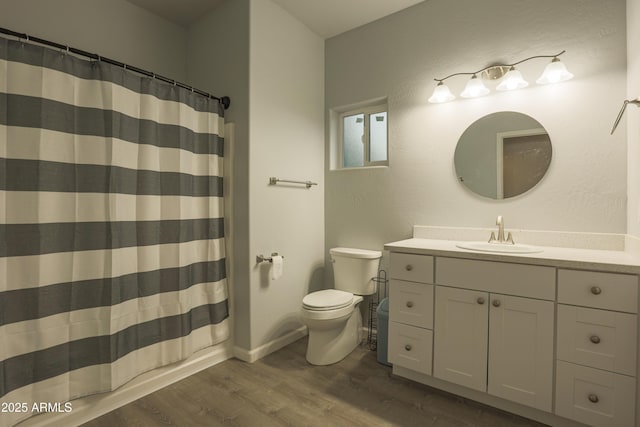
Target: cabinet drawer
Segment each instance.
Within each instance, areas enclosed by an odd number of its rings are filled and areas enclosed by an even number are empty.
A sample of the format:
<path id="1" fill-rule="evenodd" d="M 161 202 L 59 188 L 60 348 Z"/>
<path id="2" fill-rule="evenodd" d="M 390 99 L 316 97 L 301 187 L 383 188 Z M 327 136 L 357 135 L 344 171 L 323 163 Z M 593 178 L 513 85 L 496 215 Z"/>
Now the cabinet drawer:
<path id="1" fill-rule="evenodd" d="M 420 327 L 424 328 L 433 329 L 433 285 L 391 279 L 389 290 L 389 316 L 392 321 Z"/>
<path id="2" fill-rule="evenodd" d="M 436 284 L 471 289 L 496 293 L 547 300 L 555 300 L 555 269 L 550 267 L 537 266 L 487 261 L 470 260 L 436 257 Z"/>
<path id="3" fill-rule="evenodd" d="M 432 348 L 433 334 L 431 330 L 416 327 L 394 322 L 390 322 L 389 327 L 388 352 L 389 362 L 396 365 L 418 372 L 431 375 L 432 371 Z"/>
<path id="4" fill-rule="evenodd" d="M 433 283 L 433 256 L 398 253 L 390 253 L 390 277 L 396 279 L 418 282 Z"/>
<path id="5" fill-rule="evenodd" d="M 638 277 L 634 275 L 611 273 L 580 271 L 559 269 L 558 274 L 558 302 L 567 304 L 606 309 L 633 313 L 637 313 L 637 297 Z"/>
<path id="6" fill-rule="evenodd" d="M 635 378 L 565 362 L 557 361 L 556 390 L 556 414 L 571 419 L 593 426 L 634 426 L 635 388 Z"/>
<path id="7" fill-rule="evenodd" d="M 628 375 L 636 376 L 637 315 L 558 304 L 557 354 L 557 358 L 566 361 Z"/>

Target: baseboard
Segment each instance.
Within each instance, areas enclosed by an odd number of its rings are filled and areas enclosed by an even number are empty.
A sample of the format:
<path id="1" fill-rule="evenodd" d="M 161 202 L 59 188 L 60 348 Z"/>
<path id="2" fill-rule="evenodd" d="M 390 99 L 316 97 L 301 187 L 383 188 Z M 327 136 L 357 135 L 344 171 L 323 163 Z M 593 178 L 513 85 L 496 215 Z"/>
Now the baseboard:
<path id="1" fill-rule="evenodd" d="M 16 425 L 19 427 L 62 427 L 77 426 L 98 417 L 196 373 L 233 357 L 232 345 L 229 341 L 218 345 L 200 350 L 186 360 L 142 374 L 118 389 L 111 392 L 99 394 L 78 399 L 72 401 L 72 411 L 68 413 L 48 413 L 34 416 Z"/>
<path id="2" fill-rule="evenodd" d="M 247 350 L 243 348 L 237 347 L 233 347 L 233 355 L 237 358 L 248 363 L 252 363 L 290 344 L 307 335 L 308 331 L 305 325 L 256 348 L 251 350 Z"/>

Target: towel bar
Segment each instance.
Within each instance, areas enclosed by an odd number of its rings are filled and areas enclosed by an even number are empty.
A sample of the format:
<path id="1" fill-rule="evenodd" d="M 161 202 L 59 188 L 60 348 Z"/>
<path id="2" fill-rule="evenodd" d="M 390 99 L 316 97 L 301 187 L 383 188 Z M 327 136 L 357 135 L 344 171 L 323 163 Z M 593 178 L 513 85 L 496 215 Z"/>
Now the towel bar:
<path id="1" fill-rule="evenodd" d="M 309 181 L 302 181 L 286 180 L 280 179 L 276 177 L 270 177 L 269 180 L 269 184 L 271 185 L 275 185 L 279 182 L 298 184 L 306 185 L 306 188 L 309 188 L 314 185 L 318 185 L 317 183 Z"/>

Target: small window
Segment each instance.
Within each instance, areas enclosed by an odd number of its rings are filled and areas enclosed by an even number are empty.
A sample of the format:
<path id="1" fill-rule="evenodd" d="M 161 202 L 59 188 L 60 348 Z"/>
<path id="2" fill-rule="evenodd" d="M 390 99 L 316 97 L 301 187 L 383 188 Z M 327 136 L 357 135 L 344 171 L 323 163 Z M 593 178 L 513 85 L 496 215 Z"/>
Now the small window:
<path id="1" fill-rule="evenodd" d="M 339 113 L 339 138 L 340 168 L 352 168 L 374 166 L 388 166 L 388 119 L 386 105 L 377 105 Z"/>

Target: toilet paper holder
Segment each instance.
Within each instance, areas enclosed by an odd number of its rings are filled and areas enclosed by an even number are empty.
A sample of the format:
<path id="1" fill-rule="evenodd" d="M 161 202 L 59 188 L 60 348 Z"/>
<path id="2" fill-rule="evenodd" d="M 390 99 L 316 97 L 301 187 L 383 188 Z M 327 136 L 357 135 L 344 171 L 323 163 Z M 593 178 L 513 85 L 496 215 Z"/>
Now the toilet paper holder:
<path id="1" fill-rule="evenodd" d="M 274 256 L 278 256 L 278 254 L 279 253 L 275 252 L 271 254 L 271 257 L 265 257 L 265 256 L 261 254 L 256 256 L 256 264 L 259 264 L 263 262 L 268 262 L 272 263 L 273 261 L 272 257 Z M 281 257 L 284 259 L 284 256 Z"/>

